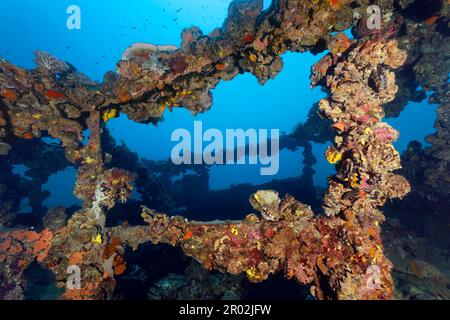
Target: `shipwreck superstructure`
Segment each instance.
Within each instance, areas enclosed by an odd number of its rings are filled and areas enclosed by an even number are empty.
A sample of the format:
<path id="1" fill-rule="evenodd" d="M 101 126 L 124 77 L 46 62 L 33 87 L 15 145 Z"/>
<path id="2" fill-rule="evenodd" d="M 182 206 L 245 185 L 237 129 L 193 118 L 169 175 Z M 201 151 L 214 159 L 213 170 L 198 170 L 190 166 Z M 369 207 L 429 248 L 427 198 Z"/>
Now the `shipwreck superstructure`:
<path id="1" fill-rule="evenodd" d="M 3 228 L 0 234 L 0 297 L 4 299 L 23 298 L 24 271 L 34 260 L 54 273 L 57 281 L 64 289 L 68 278 L 67 267 L 74 265 L 81 269 L 81 288 L 64 290 L 63 299 L 105 299 L 111 297 L 117 280 L 126 270 L 125 249 L 149 242 L 177 246 L 208 269 L 236 275 L 243 274 L 252 282 L 262 282 L 275 272 L 311 287 L 311 294 L 318 299 L 394 299 L 392 264 L 386 257 L 381 232 L 385 218 L 380 208 L 389 200 L 404 197 L 412 190 L 417 196 L 430 197 L 435 208 L 447 208 L 450 185 L 448 58 L 449 14 L 447 1 L 432 1 L 431 11 L 416 14 L 415 6 L 420 6 L 423 1 L 394 0 L 378 1 L 381 15 L 381 29 L 367 28 L 367 13 L 372 1 L 328 0 L 315 1 L 275 0 L 265 12 L 261 0 L 235 0 L 231 5 L 224 25 L 205 35 L 196 27 L 183 30 L 181 48 L 138 43 L 129 48 L 117 65 L 117 73 L 107 72 L 102 83 L 95 83 L 66 63 L 45 52 L 36 52 L 36 69 L 26 70 L 0 59 L 0 222 Z M 131 120 L 144 123 L 158 123 L 166 109 L 185 108 L 195 113 L 206 112 L 212 105 L 212 90 L 221 81 L 230 81 L 240 73 L 249 72 L 262 84 L 275 77 L 283 68 L 282 54 L 288 51 L 318 53 L 327 50 L 328 54 L 315 64 L 311 72 L 311 86 L 322 86 L 329 96 L 316 105 L 307 122 L 281 141 L 281 148 L 304 147 L 306 171 L 313 161 L 309 142 L 332 139 L 332 145 L 324 155 L 330 163 L 336 164 L 336 174 L 329 179 L 329 186 L 319 212 L 289 195 L 281 196 L 276 190 L 260 190 L 248 195 L 254 211 L 241 221 L 197 222 L 142 206 L 141 216 L 146 225 L 106 226 L 107 214 L 119 203 L 126 203 L 135 184 L 148 193 L 142 174 L 119 166 L 121 149 L 112 145 L 105 123 L 119 114 L 126 114 Z M 399 133 L 382 120 L 387 115 L 398 115 L 408 101 L 424 99 L 424 90 L 433 92 L 430 101 L 439 104 L 435 135 L 428 137 L 432 146 L 426 149 L 416 148 L 402 158 L 392 145 Z M 63 209 L 46 210 L 43 206 L 42 178 L 72 164 L 78 170 L 74 192 L 84 205 L 69 217 Z M 32 179 L 22 188 L 30 190 L 30 206 L 43 217 L 44 227 L 40 231 L 14 228 L 17 182 L 11 172 L 11 163 L 30 163 Z M 50 137 L 60 140 L 64 152 L 43 142 L 41 137 Z M 29 154 L 15 153 L 15 146 L 25 142 L 30 143 Z M 58 167 L 45 165 L 47 157 L 60 159 Z M 356 39 L 349 39 L 343 31 L 352 28 Z M 87 143 L 83 143 L 86 128 L 90 131 Z M 321 135 L 311 134 L 311 128 L 320 130 Z M 426 179 L 414 180 L 421 173 Z"/>

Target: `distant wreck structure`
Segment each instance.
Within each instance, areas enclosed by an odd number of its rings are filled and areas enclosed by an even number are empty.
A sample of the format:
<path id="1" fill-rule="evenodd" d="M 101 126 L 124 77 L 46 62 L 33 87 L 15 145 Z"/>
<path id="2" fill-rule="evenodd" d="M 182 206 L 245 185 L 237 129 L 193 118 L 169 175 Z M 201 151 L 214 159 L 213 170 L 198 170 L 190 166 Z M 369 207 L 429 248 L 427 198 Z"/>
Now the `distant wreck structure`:
<path id="1" fill-rule="evenodd" d="M 381 234 L 385 218 L 380 208 L 392 199 L 405 197 L 409 192 L 425 197 L 432 194 L 432 205 L 448 210 L 450 186 L 449 120 L 450 110 L 448 84 L 449 60 L 449 10 L 447 0 L 433 0 L 432 10 L 417 13 L 414 9 L 424 4 L 422 0 L 378 0 L 382 16 L 382 30 L 365 29 L 369 0 L 310 1 L 276 0 L 263 12 L 263 0 L 236 0 L 231 3 L 224 25 L 205 35 L 197 26 L 183 30 L 181 47 L 137 43 L 128 48 L 117 65 L 117 72 L 107 72 L 102 83 L 95 83 L 69 65 L 44 52 L 36 52 L 37 69 L 30 70 L 20 68 L 4 60 L 0 63 L 0 299 L 23 299 L 26 286 L 24 272 L 34 261 L 53 272 L 56 283 L 63 291 L 61 299 L 106 299 L 112 297 L 118 279 L 127 269 L 126 250 L 147 243 L 176 245 L 207 269 L 235 275 L 244 274 L 250 282 L 261 282 L 278 273 L 310 287 L 311 295 L 318 299 L 391 299 L 395 297 L 392 264 L 386 256 Z M 231 80 L 239 74 L 249 72 L 262 84 L 275 77 L 283 68 L 282 54 L 288 52 L 322 52 L 327 50 L 327 54 L 314 65 L 311 74 L 311 86 L 322 86 L 329 96 L 319 102 L 309 121 L 286 139 L 286 149 L 304 145 L 308 156 L 314 139 L 334 139 L 325 156 L 330 163 L 336 164 L 336 174 L 329 179 L 329 187 L 323 198 L 322 209 L 316 211 L 289 195 L 282 196 L 275 190 L 260 190 L 247 195 L 254 211 L 240 221 L 198 222 L 143 206 L 141 210 L 142 224 L 107 225 L 107 219 L 112 209 L 128 200 L 136 183 L 149 192 L 139 173 L 127 168 L 133 158 L 120 159 L 119 147 L 111 145 L 105 123 L 120 114 L 126 114 L 131 121 L 155 124 L 162 120 L 165 109 L 186 108 L 195 114 L 207 111 L 212 105 L 212 91 L 220 81 Z M 419 86 L 433 92 L 431 100 L 439 105 L 435 134 L 428 138 L 432 146 L 424 150 L 416 147 L 415 157 L 405 158 L 406 167 L 402 169 L 402 158 L 392 145 L 400 133 L 381 120 L 387 115 L 399 114 L 409 100 L 420 100 Z M 47 212 L 41 201 L 46 197 L 41 187 L 49 175 L 69 166 L 76 166 L 77 178 L 74 193 L 83 203 L 83 207 L 68 215 L 63 208 Z M 39 230 L 21 229 L 17 215 L 20 199 L 14 191 L 19 183 L 12 173 L 12 163 L 32 163 L 29 175 L 33 178 L 20 188 L 44 222 Z M 78 266 L 81 271 L 81 288 L 66 289 L 68 266 Z M 59 139 L 63 150 L 42 141 L 44 137 Z M 28 143 L 28 156 L 15 151 L 16 145 Z M 322 125 L 320 135 L 306 135 L 319 121 Z M 351 27 L 356 38 L 350 40 L 343 32 Z M 415 181 L 416 174 L 425 172 L 425 181 Z M 58 159 L 56 166 L 45 165 L 50 158 Z M 90 131 L 87 143 L 83 142 L 86 128 Z M 433 63 L 434 52 L 440 52 L 436 58 L 443 63 Z"/>

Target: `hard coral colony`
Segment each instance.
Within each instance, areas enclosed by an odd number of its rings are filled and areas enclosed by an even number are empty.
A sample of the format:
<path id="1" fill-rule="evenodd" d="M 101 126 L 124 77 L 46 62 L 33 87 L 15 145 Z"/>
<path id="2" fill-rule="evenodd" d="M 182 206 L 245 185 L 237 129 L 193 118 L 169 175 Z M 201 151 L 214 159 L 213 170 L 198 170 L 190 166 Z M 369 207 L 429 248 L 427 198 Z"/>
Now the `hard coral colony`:
<path id="1" fill-rule="evenodd" d="M 25 299 L 26 271 L 35 261 L 53 273 L 58 287 L 63 288 L 62 299 L 108 299 L 114 296 L 119 278 L 133 275 L 136 270 L 128 260 L 127 247 L 134 250 L 146 243 L 176 245 L 207 269 L 245 277 L 252 283 L 261 282 L 278 273 L 309 287 L 310 295 L 318 299 L 391 299 L 397 297 L 392 271 L 399 268 L 386 258 L 386 250 L 393 250 L 383 244 L 381 230 L 385 217 L 379 208 L 392 199 L 405 197 L 411 190 L 410 183 L 400 173 L 410 178 L 416 196 L 431 197 L 442 208 L 449 200 L 448 143 L 449 131 L 448 70 L 435 70 L 423 61 L 432 50 L 422 44 L 446 43 L 439 28 L 448 21 L 449 11 L 445 0 L 438 12 L 420 22 L 406 14 L 416 1 L 383 0 L 378 2 L 383 12 L 383 29 L 371 33 L 361 25 L 370 2 L 362 0 L 316 1 L 277 0 L 265 11 L 261 0 L 231 2 L 225 24 L 205 36 L 196 26 L 183 30 L 181 47 L 140 43 L 130 46 L 117 64 L 118 75 L 111 72 L 106 74 L 102 83 L 94 83 L 70 65 L 43 51 L 36 52 L 37 69 L 27 70 L 0 59 L 0 160 L 24 158 L 16 149 L 25 139 L 42 161 L 49 156 L 59 157 L 62 168 L 73 164 L 78 171 L 74 193 L 84 204 L 69 217 L 64 210 L 53 209 L 41 214 L 45 225 L 40 232 L 18 228 L 12 172 L 7 183 L 0 179 L 0 282 L 0 299 Z M 322 210 L 310 206 L 270 188 L 253 192 L 248 199 L 253 211 L 240 221 L 199 222 L 165 214 L 142 205 L 141 217 L 146 224 L 127 224 L 112 225 L 106 222 L 118 211 L 136 210 L 136 206 L 126 206 L 134 187 L 154 202 L 168 197 L 147 186 L 146 176 L 137 165 L 133 167 L 133 156 L 123 147 L 115 146 L 108 133 L 106 122 L 124 113 L 133 121 L 159 123 L 165 108 L 182 107 L 196 113 L 207 111 L 212 104 L 211 91 L 223 80 L 231 80 L 240 73 L 249 72 L 262 84 L 275 77 L 283 67 L 281 55 L 287 52 L 325 51 L 329 52 L 312 67 L 311 86 L 321 85 L 329 96 L 320 101 L 308 120 L 285 142 L 304 148 L 305 175 L 315 161 L 310 142 L 319 142 L 325 134 L 334 142 L 325 153 L 326 161 L 336 166 L 336 174 L 329 179 L 328 189 L 323 198 Z M 439 103 L 437 133 L 429 138 L 431 146 L 427 154 L 411 147 L 405 170 L 399 172 L 403 160 L 392 144 L 398 137 L 398 132 L 382 121 L 387 112 L 395 112 L 403 98 L 412 96 L 411 87 L 417 88 L 412 79 L 434 90 L 433 101 Z M 42 212 L 41 176 L 30 169 L 31 180 L 24 186 L 36 189 L 29 196 L 34 207 Z M 67 289 L 67 268 L 73 264 L 80 268 L 82 280 L 79 288 Z M 51 137 L 61 141 L 62 153 L 41 141 L 40 137 Z M 415 262 L 408 272 L 421 276 L 426 273 L 422 263 Z M 149 293 L 153 297 L 168 290 L 161 281 Z M 416 171 L 422 174 L 426 170 L 426 183 L 414 181 Z M 41 161 L 42 174 L 58 172 Z M 342 31 L 352 28 L 356 38 L 351 41 Z M 91 132 L 86 143 L 82 134 L 87 128 Z M 423 27 L 432 28 L 426 35 L 421 31 Z M 239 278 L 225 278 L 233 284 Z"/>

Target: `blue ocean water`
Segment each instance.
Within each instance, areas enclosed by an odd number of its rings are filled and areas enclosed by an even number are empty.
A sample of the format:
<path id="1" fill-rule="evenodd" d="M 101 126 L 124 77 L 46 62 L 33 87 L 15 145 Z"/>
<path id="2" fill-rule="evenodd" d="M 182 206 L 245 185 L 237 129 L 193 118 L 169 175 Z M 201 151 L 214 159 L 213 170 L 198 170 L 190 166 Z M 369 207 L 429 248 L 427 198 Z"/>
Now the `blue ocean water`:
<path id="1" fill-rule="evenodd" d="M 117 0 L 74 0 L 70 1 L 62 0 L 1 0 L 0 5 L 0 56 L 16 64 L 29 68 L 33 67 L 33 51 L 37 49 L 47 51 L 72 64 L 95 80 L 100 81 L 106 71 L 112 70 L 126 48 L 136 42 L 179 45 L 181 30 L 196 24 L 206 33 L 223 24 L 230 0 L 135 0 L 126 2 Z M 179 127 L 192 130 L 194 120 L 202 120 L 205 128 L 216 128 L 222 131 L 228 128 L 259 129 L 277 128 L 281 132 L 290 133 L 298 123 L 305 121 L 309 110 L 313 104 L 325 96 L 319 89 L 310 90 L 308 80 L 311 66 L 321 55 L 287 53 L 283 58 L 285 67 L 275 80 L 271 80 L 264 86 L 260 86 L 254 77 L 248 74 L 238 76 L 233 81 L 220 83 L 214 91 L 214 104 L 209 112 L 193 117 L 187 110 L 177 109 L 165 113 L 165 120 L 157 126 L 139 124 L 129 121 L 125 116 L 109 121 L 108 126 L 117 142 L 124 141 L 127 146 L 142 157 L 154 160 L 167 159 L 174 144 L 170 139 L 171 132 Z M 280 154 L 280 170 L 276 176 L 260 176 L 259 166 L 243 165 L 217 166 L 210 169 L 210 189 L 222 189 L 238 183 L 264 183 L 271 180 L 299 176 L 303 167 L 302 150 L 294 151 L 283 150 Z M 424 102 L 409 104 L 399 118 L 387 121 L 402 133 L 395 145 L 402 152 L 410 140 L 417 140 L 426 145 L 424 137 L 434 131 L 435 107 Z M 72 184 L 67 181 L 75 181 L 75 170 L 70 168 L 51 177 L 45 186 L 53 195 L 45 201 L 47 206 L 78 204 L 72 193 Z M 335 171 L 322 156 L 328 145 L 313 144 L 313 149 L 317 160 L 314 179 L 316 186 L 326 187 L 327 177 Z M 66 8 L 74 3 L 81 8 L 82 19 L 81 30 L 69 30 L 66 26 Z M 265 1 L 266 8 L 271 1 Z"/>

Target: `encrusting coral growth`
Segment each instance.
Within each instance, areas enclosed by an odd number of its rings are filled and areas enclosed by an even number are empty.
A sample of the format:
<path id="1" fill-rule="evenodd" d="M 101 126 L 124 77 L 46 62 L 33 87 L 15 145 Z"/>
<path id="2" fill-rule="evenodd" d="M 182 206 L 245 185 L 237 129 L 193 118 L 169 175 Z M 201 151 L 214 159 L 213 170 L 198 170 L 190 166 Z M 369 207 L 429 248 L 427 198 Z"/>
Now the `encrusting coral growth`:
<path id="1" fill-rule="evenodd" d="M 331 35 L 331 31 L 342 31 L 361 22 L 369 1 L 276 1 L 264 12 L 261 0 L 239 1 L 232 2 L 224 26 L 205 36 L 196 26 L 183 31 L 181 48 L 143 44 L 131 46 L 118 64 L 119 76 L 109 71 L 101 84 L 94 83 L 63 62 L 44 52 L 36 53 L 37 70 L 24 70 L 0 59 L 0 155 L 7 155 L 18 138 L 28 140 L 48 136 L 61 140 L 67 160 L 76 165 L 78 174 L 74 192 L 83 202 L 83 208 L 74 213 L 67 222 L 42 231 L 1 230 L 0 238 L 1 299 L 23 298 L 23 271 L 35 260 L 54 272 L 58 285 L 64 287 L 68 278 L 67 267 L 74 264 L 81 269 L 81 288 L 67 289 L 62 299 L 103 299 L 111 297 L 118 277 L 126 271 L 125 246 L 135 248 L 147 242 L 177 245 L 207 268 L 235 274 L 244 273 L 251 282 L 262 282 L 271 274 L 283 271 L 286 277 L 311 286 L 311 293 L 318 299 L 393 299 L 392 265 L 384 255 L 380 232 L 384 217 L 379 208 L 389 199 L 403 197 L 411 189 L 405 178 L 392 172 L 400 168 L 400 157 L 391 144 L 399 133 L 381 120 L 384 115 L 382 105 L 392 102 L 398 90 L 392 70 L 404 65 L 407 55 L 394 39 L 398 26 L 394 23 L 359 40 L 350 40 L 342 33 Z M 262 84 L 278 74 L 282 68 L 281 54 L 288 51 L 322 51 L 326 46 L 330 52 L 312 68 L 311 85 L 321 84 L 330 94 L 318 104 L 319 114 L 330 121 L 337 134 L 333 146 L 325 153 L 328 161 L 336 164 L 337 173 L 331 180 L 323 205 L 325 215 L 314 214 L 311 208 L 288 195 L 281 198 L 275 190 L 261 190 L 250 196 L 250 203 L 261 216 L 250 214 L 243 221 L 194 222 L 178 216 L 172 217 L 144 207 L 141 215 L 148 225 L 106 227 L 106 213 L 119 201 L 124 202 L 130 195 L 135 175 L 119 168 L 106 168 L 109 156 L 102 151 L 102 138 L 105 122 L 122 112 L 135 121 L 157 123 L 166 108 L 183 107 L 196 113 L 208 110 L 212 102 L 211 90 L 222 80 L 230 80 L 241 72 L 252 72 Z M 380 1 L 380 6 L 392 13 L 392 1 Z M 88 144 L 82 145 L 84 129 L 90 129 Z M 64 222 L 64 213 L 56 215 Z"/>
<path id="2" fill-rule="evenodd" d="M 315 218 L 310 208 L 289 196 L 281 200 L 277 192 L 268 190 L 255 193 L 250 199 L 252 206 L 262 215 L 262 219 L 252 213 L 241 222 L 214 224 L 188 222 L 180 217 L 169 217 L 144 208 L 143 217 L 150 226 L 146 233 L 154 244 L 162 242 L 181 246 L 185 253 L 197 259 L 208 269 L 215 269 L 233 274 L 246 273 L 250 281 L 258 282 L 267 279 L 269 274 L 284 270 L 288 278 L 293 278 L 304 284 L 313 284 L 312 293 L 319 298 L 357 299 L 371 299 L 392 298 L 391 263 L 384 257 L 380 235 L 380 226 L 384 219 L 382 214 L 376 209 L 388 199 L 405 195 L 410 189 L 405 179 L 390 172 L 400 167 L 400 159 L 390 143 L 397 137 L 396 132 L 385 124 L 381 124 L 382 110 L 379 105 L 392 99 L 397 89 L 391 69 L 400 66 L 406 58 L 405 53 L 397 48 L 395 40 L 368 40 L 351 49 L 334 67 L 334 71 L 328 80 L 329 86 L 333 88 L 331 98 L 321 102 L 321 106 L 329 106 L 332 111 L 327 112 L 322 107 L 323 113 L 335 120 L 344 122 L 348 132 L 345 139 L 337 137 L 337 152 L 343 153 L 340 165 L 346 163 L 345 172 L 340 168 L 337 176 L 330 181 L 330 188 L 324 204 L 328 217 Z M 379 72 L 388 79 L 382 88 L 369 86 L 374 72 Z M 143 240 L 138 238 L 130 243 L 134 248 Z M 361 118 L 366 119 L 363 128 L 358 122 Z M 359 80 L 348 85 L 348 78 Z M 369 135 L 367 130 L 373 130 L 377 134 Z M 120 227 L 112 233 L 121 234 Z M 358 183 L 349 180 L 356 176 Z M 358 182 L 364 177 L 364 184 Z"/>

